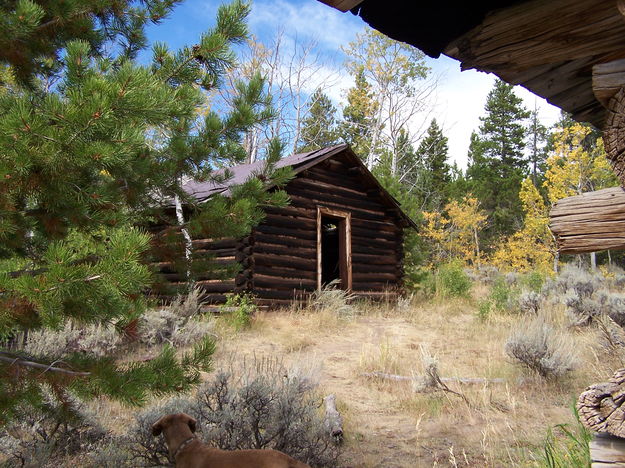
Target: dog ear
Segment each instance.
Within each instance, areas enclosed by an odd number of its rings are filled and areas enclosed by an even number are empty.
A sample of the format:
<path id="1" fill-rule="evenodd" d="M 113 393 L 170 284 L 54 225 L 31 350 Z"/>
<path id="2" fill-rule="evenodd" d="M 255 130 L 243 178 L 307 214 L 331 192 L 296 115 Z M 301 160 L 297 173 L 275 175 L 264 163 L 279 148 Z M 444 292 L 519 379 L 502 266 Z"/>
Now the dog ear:
<path id="1" fill-rule="evenodd" d="M 152 434 L 155 438 L 156 437 L 162 433 L 162 425 L 159 421 L 152 425 Z"/>
<path id="2" fill-rule="evenodd" d="M 196 432 L 197 424 L 197 422 L 195 418 L 189 417 L 188 423 L 190 430 L 194 433 Z"/>

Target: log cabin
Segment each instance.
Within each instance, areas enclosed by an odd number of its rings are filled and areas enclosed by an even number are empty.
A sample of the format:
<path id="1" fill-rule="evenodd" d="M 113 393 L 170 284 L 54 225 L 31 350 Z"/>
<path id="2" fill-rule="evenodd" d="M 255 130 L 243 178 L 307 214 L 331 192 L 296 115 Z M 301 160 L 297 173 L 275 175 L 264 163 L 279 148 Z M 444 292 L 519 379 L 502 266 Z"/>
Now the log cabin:
<path id="1" fill-rule="evenodd" d="M 305 300 L 313 292 L 333 281 L 340 287 L 359 297 L 393 299 L 401 288 L 403 272 L 402 265 L 404 228 L 416 228 L 415 224 L 402 210 L 399 204 L 380 184 L 349 146 L 344 144 L 282 158 L 275 167 L 290 167 L 294 176 L 284 188 L 290 199 L 287 207 L 265 207 L 265 219 L 242 239 L 192 239 L 194 258 L 209 257 L 231 274 L 217 275 L 213 269 L 196 274 L 197 284 L 203 292 L 206 303 L 219 304 L 225 302 L 227 293 L 250 293 L 259 305 L 274 308 Z M 262 169 L 264 161 L 230 167 L 232 177 L 224 182 L 187 182 L 182 188 L 200 203 L 216 193 L 227 195 L 232 186 L 241 183 Z M 171 259 L 159 258 L 154 264 L 164 281 L 154 291 L 164 301 L 185 282 L 184 275 Z"/>
<path id="2" fill-rule="evenodd" d="M 435 58 L 443 54 L 460 61 L 462 69 L 473 69 L 493 73 L 506 82 L 524 87 L 571 114 L 574 120 L 589 123 L 602 130 L 605 149 L 622 186 L 566 198 L 556 203 L 550 214 L 550 227 L 555 236 L 560 253 L 579 253 L 625 248 L 625 88 L 625 0 L 488 0 L 481 2 L 419 2 L 417 14 L 405 14 L 414 8 L 414 2 L 403 0 L 384 2 L 377 0 L 319 0 L 342 11 L 350 11 L 387 36 L 411 44 Z M 625 369 L 619 369 L 609 381 L 591 386 L 580 397 L 577 405 L 582 423 L 592 430 L 603 434 L 593 440 L 590 446 L 593 467 L 625 467 Z"/>

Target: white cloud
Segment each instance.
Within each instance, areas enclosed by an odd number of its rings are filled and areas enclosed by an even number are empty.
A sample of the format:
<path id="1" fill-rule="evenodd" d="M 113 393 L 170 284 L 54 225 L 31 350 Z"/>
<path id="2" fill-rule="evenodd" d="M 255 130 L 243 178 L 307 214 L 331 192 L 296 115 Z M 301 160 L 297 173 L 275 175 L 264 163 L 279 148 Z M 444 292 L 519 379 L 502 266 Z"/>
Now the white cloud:
<path id="1" fill-rule="evenodd" d="M 342 13 L 317 1 L 296 2 L 284 0 L 257 0 L 254 4 L 249 20 L 249 24 L 252 30 L 262 38 L 268 33 L 272 34 L 281 29 L 288 35 L 303 40 L 314 39 L 325 52 L 340 52 L 340 46 L 345 45 L 354 39 L 357 33 L 361 31 L 365 23 L 359 18 L 347 13 Z"/>

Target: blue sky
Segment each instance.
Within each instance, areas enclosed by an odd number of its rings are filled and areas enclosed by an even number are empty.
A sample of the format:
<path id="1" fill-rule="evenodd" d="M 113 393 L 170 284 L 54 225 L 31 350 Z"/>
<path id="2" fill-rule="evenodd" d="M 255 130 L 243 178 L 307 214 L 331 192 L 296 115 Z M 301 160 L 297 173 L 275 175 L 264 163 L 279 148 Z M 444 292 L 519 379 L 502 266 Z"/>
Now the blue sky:
<path id="1" fill-rule="evenodd" d="M 353 82 L 343 67 L 344 57 L 341 47 L 354 39 L 367 26 L 360 18 L 348 13 L 342 13 L 315 0 L 255 0 L 252 5 L 252 11 L 248 23 L 251 33 L 264 43 L 269 43 L 281 30 L 286 44 L 296 41 L 302 42 L 315 41 L 315 49 L 324 63 L 323 73 L 319 74 L 319 80 L 324 80 L 326 76 L 331 77 L 332 86 L 325 91 L 340 108 L 346 92 Z M 459 62 L 443 56 L 437 60 L 428 58 L 427 63 L 439 78 L 432 114 L 426 118 L 436 117 L 449 139 L 450 158 L 462 167 L 466 166 L 467 152 L 471 131 L 479 127 L 479 117 L 483 112 L 486 96 L 494 81 L 494 76 L 474 71 L 460 72 Z M 148 38 L 152 41 L 164 41 L 173 49 L 195 43 L 201 34 L 213 25 L 217 9 L 221 2 L 212 0 L 187 0 L 177 7 L 172 16 L 159 25 L 148 28 Z M 516 87 L 517 94 L 524 99 L 526 107 L 532 109 L 537 105 L 542 122 L 546 125 L 554 124 L 559 115 L 559 110 L 522 88 Z M 312 90 L 318 83 L 311 83 Z"/>

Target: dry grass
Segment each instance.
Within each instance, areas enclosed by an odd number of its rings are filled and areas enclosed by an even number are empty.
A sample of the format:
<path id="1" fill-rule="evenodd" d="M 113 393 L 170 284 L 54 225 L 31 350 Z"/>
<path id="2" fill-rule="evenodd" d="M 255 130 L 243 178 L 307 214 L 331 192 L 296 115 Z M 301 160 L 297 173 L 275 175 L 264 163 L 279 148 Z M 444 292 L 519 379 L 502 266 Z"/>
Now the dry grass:
<path id="1" fill-rule="evenodd" d="M 320 366 L 320 387 L 324 393 L 335 393 L 345 420 L 346 448 L 343 465 L 351 467 L 510 466 L 532 466 L 532 451 L 540 447 L 550 425 L 572 421 L 571 403 L 587 384 L 605 379 L 619 364 L 610 360 L 598 344 L 598 330 L 588 328 L 574 332 L 581 356 L 582 366 L 562 380 L 550 382 L 525 371 L 506 356 L 504 348 L 512 326 L 520 316 L 493 313 L 484 323 L 476 318 L 476 299 L 487 294 L 487 289 L 480 286 L 473 291 L 473 300 L 458 299 L 441 302 L 416 302 L 396 308 L 366 304 L 355 314 L 340 316 L 327 309 L 316 311 L 287 311 L 257 314 L 249 331 L 223 337 L 216 358 L 216 366 L 235 351 L 238 356 L 266 354 L 282 356 L 286 363 L 315 363 Z M 441 392 L 429 393 L 414 393 L 410 383 L 371 379 L 361 376 L 365 372 L 378 371 L 409 376 L 422 373 L 421 350 L 423 346 L 437 358 L 441 377 L 460 377 L 505 378 L 505 383 L 469 384 L 448 383 L 451 388 L 467 396 L 469 405 L 456 395 Z M 561 306 L 553 306 L 548 311 L 554 324 L 565 326 L 567 322 Z"/>
<path id="2" fill-rule="evenodd" d="M 450 467 L 533 467 L 532 453 L 541 447 L 549 427 L 572 421 L 571 403 L 587 385 L 604 380 L 622 365 L 602 344 L 601 330 L 592 327 L 570 330 L 580 355 L 580 367 L 560 380 L 548 381 L 528 372 L 513 362 L 505 353 L 505 344 L 513 327 L 521 316 L 494 312 L 484 321 L 477 318 L 477 303 L 489 294 L 489 287 L 479 285 L 473 288 L 472 298 L 441 301 L 410 300 L 397 305 L 358 304 L 356 310 L 338 314 L 330 307 L 257 313 L 248 329 L 236 330 L 222 318 L 218 318 L 213 330 L 218 340 L 213 369 L 226 369 L 246 359 L 279 359 L 288 367 L 314 376 L 320 392 L 336 394 L 338 408 L 344 418 L 345 452 L 340 466 L 353 468 Z M 504 378 L 506 383 L 461 384 L 447 381 L 450 388 L 465 395 L 469 403 L 456 395 L 446 392 L 415 393 L 410 381 L 401 382 L 366 378 L 363 373 L 377 371 L 408 376 L 423 375 L 423 350 L 435 357 L 441 377 L 461 377 Z M 91 405 L 106 427 L 115 433 L 133 421 L 133 412 L 126 407 L 98 399 Z M 549 305 L 545 312 L 554 326 L 568 327 L 563 305 Z M 143 356 L 151 354 L 154 350 L 141 348 L 135 352 Z"/>

